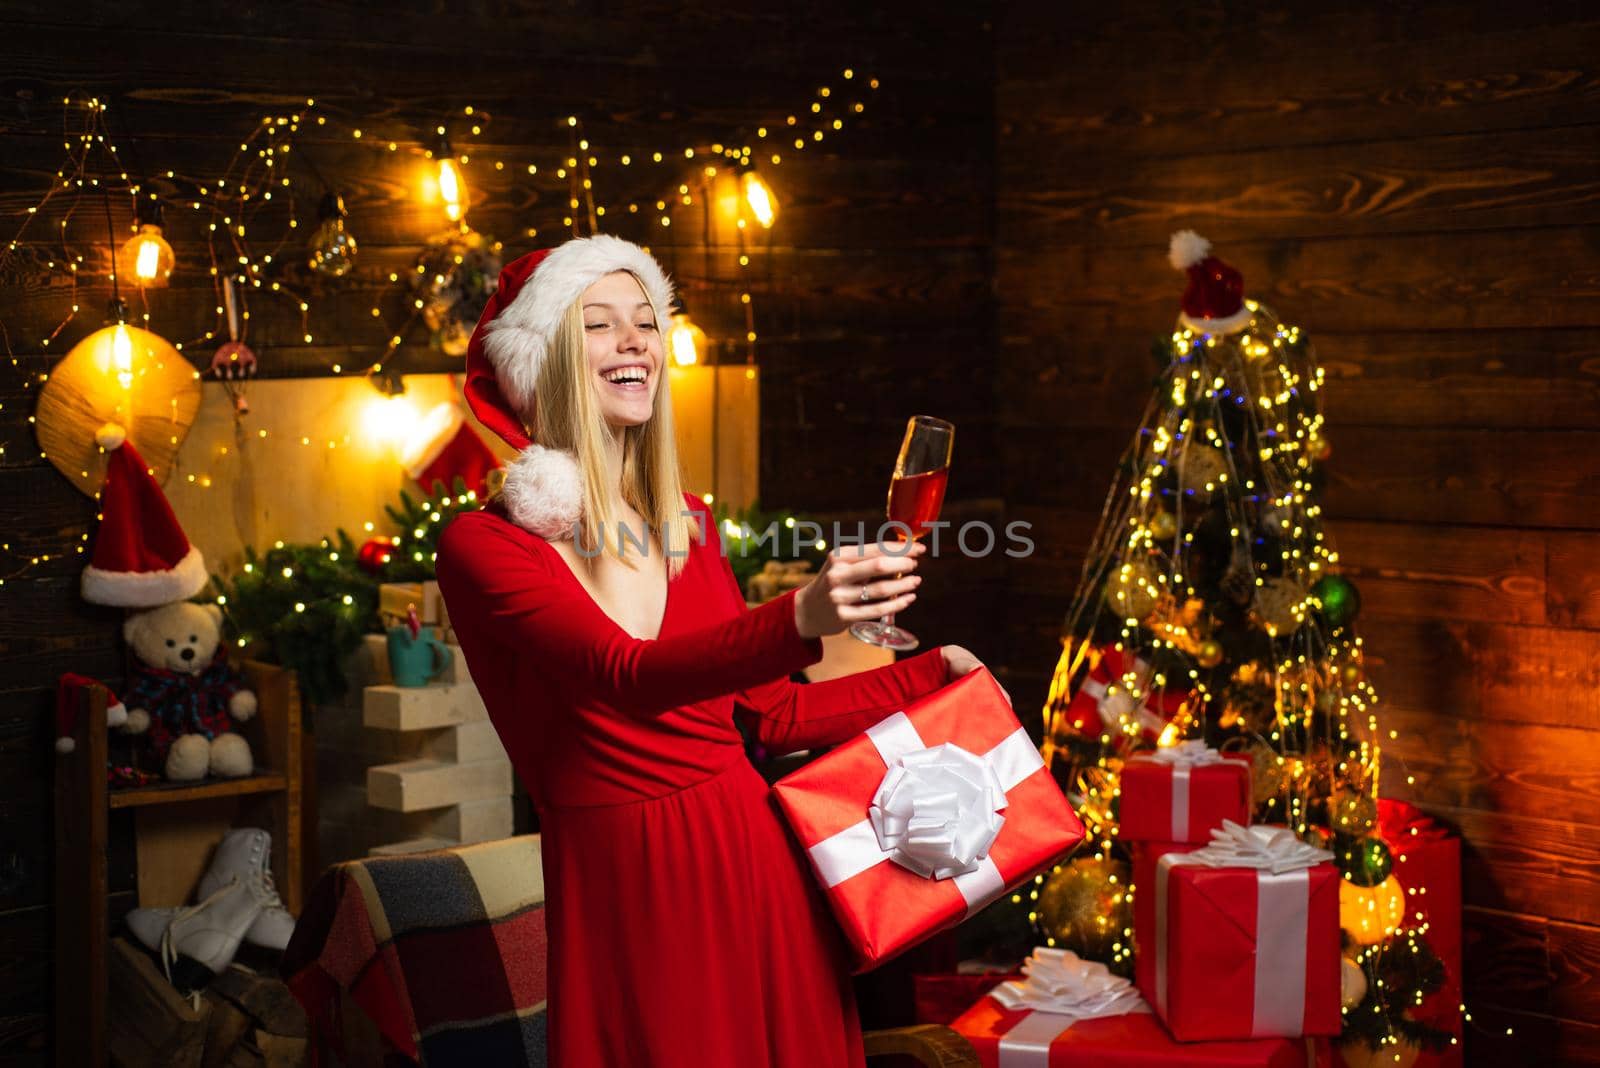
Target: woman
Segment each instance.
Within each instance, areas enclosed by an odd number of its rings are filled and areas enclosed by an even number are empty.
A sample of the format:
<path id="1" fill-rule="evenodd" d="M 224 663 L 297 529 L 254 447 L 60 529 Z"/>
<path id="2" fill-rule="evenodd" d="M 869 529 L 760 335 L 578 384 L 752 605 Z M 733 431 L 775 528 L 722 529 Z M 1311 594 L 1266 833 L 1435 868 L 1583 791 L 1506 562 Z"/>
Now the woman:
<path id="1" fill-rule="evenodd" d="M 733 714 L 753 715 L 762 745 L 782 753 L 844 741 L 909 701 L 980 665 L 960 647 L 944 647 L 853 677 L 797 687 L 786 676 L 821 659 L 821 636 L 913 603 L 917 556 L 868 548 L 830 554 L 812 583 L 748 612 L 705 507 L 680 488 L 661 331 L 673 292 L 656 261 L 632 243 L 602 234 L 524 257 L 508 265 L 470 343 L 466 395 L 478 418 L 521 451 L 498 498 L 480 512 L 460 516 L 443 534 L 436 569 L 463 652 L 501 738 L 540 813 L 549 931 L 550 1053 L 558 1066 L 847 1066 L 864 1061 L 845 949 L 811 874 L 744 753 Z"/>

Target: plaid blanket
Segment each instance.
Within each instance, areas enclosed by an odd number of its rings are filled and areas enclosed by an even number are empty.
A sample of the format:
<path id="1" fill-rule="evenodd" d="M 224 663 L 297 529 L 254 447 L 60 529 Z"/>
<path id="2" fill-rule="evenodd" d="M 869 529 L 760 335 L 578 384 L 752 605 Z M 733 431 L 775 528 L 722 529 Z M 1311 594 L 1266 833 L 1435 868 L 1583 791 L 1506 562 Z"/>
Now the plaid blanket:
<path id="1" fill-rule="evenodd" d="M 282 968 L 288 986 L 309 1014 L 312 1066 L 328 1048 L 345 1060 L 340 1004 L 346 995 L 375 1023 L 387 1050 L 386 1062 L 428 1065 L 546 1065 L 546 940 L 538 836 L 526 836 L 442 851 L 353 861 L 330 868 L 315 885 L 285 953 Z"/>

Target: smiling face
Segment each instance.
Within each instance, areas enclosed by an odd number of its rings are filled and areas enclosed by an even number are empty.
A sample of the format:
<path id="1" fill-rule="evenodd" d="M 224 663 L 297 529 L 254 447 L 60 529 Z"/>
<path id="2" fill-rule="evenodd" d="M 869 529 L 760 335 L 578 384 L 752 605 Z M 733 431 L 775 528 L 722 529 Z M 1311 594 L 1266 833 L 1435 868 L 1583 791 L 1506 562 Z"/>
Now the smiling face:
<path id="1" fill-rule="evenodd" d="M 653 413 L 655 396 L 664 365 L 662 337 L 651 305 L 640 283 L 627 271 L 617 271 L 607 275 L 587 288 L 580 299 L 587 365 L 603 417 L 613 427 L 641 426 L 649 421 Z"/>

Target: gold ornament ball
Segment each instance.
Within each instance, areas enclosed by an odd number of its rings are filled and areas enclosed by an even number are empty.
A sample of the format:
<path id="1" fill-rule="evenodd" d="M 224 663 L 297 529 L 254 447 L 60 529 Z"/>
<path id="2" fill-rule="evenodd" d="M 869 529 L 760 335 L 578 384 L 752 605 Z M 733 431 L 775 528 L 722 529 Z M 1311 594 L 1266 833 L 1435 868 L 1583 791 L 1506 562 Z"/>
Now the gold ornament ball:
<path id="1" fill-rule="evenodd" d="M 1151 536 L 1158 541 L 1169 541 L 1174 538 L 1177 532 L 1177 520 L 1173 513 L 1163 510 L 1158 512 L 1149 520 L 1149 528 Z"/>
<path id="2" fill-rule="evenodd" d="M 1124 564 L 1112 578 L 1110 597 L 1113 606 L 1124 619 L 1143 619 L 1155 608 L 1163 588 L 1156 568 L 1147 561 L 1135 561 Z"/>
<path id="3" fill-rule="evenodd" d="M 1257 739 L 1249 746 L 1248 753 L 1251 759 L 1251 774 L 1252 804 L 1258 806 L 1273 798 L 1280 796 L 1288 782 L 1290 774 L 1288 764 L 1272 746 L 1263 740 Z"/>
<path id="4" fill-rule="evenodd" d="M 1324 462 L 1331 457 L 1333 450 L 1331 442 L 1325 437 L 1319 435 L 1311 440 L 1308 446 L 1308 451 L 1312 459 L 1318 462 Z"/>
<path id="5" fill-rule="evenodd" d="M 1287 578 L 1271 578 L 1256 589 L 1254 604 L 1255 613 L 1262 626 L 1274 637 L 1287 636 L 1299 629 L 1305 619 L 1306 591 L 1297 581 Z"/>
<path id="6" fill-rule="evenodd" d="M 1112 944 L 1123 940 L 1123 931 L 1132 925 L 1128 867 L 1124 862 L 1085 856 L 1074 859 L 1049 876 L 1040 890 L 1036 911 L 1040 930 L 1058 943 L 1090 956 L 1102 955 Z"/>
<path id="7" fill-rule="evenodd" d="M 1192 492 L 1201 497 L 1206 497 L 1218 487 L 1221 477 L 1227 472 L 1227 461 L 1221 450 L 1206 444 L 1195 443 L 1186 448 L 1176 460 L 1180 486 L 1183 490 Z"/>
<path id="8" fill-rule="evenodd" d="M 1363 836 L 1371 832 L 1377 820 L 1377 803 L 1368 793 L 1341 786 L 1332 792 L 1329 801 L 1329 817 L 1333 829 L 1343 834 Z"/>
<path id="9" fill-rule="evenodd" d="M 1204 668 L 1213 668 L 1222 662 L 1225 652 L 1221 644 L 1214 640 L 1209 639 L 1201 642 L 1195 654 L 1197 662 Z"/>
<path id="10" fill-rule="evenodd" d="M 1341 957 L 1341 1003 L 1343 1008 L 1347 1010 L 1359 1005 L 1368 992 L 1368 980 L 1364 969 L 1355 961 L 1347 957 Z"/>
<path id="11" fill-rule="evenodd" d="M 1380 942 L 1394 934 L 1405 921 L 1405 890 L 1393 875 L 1375 887 L 1361 887 L 1348 880 L 1340 880 L 1340 926 L 1357 944 L 1365 946 Z"/>

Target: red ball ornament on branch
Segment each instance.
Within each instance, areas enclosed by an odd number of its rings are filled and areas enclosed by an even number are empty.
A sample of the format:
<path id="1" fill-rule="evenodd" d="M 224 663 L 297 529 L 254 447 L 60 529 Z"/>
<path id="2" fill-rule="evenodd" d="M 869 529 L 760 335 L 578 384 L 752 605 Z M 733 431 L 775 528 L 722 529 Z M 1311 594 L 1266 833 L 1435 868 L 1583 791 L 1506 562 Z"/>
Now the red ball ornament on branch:
<path id="1" fill-rule="evenodd" d="M 388 537 L 379 536 L 366 541 L 358 551 L 357 561 L 359 566 L 370 575 L 377 576 L 393 557 L 395 550 L 394 542 Z"/>

